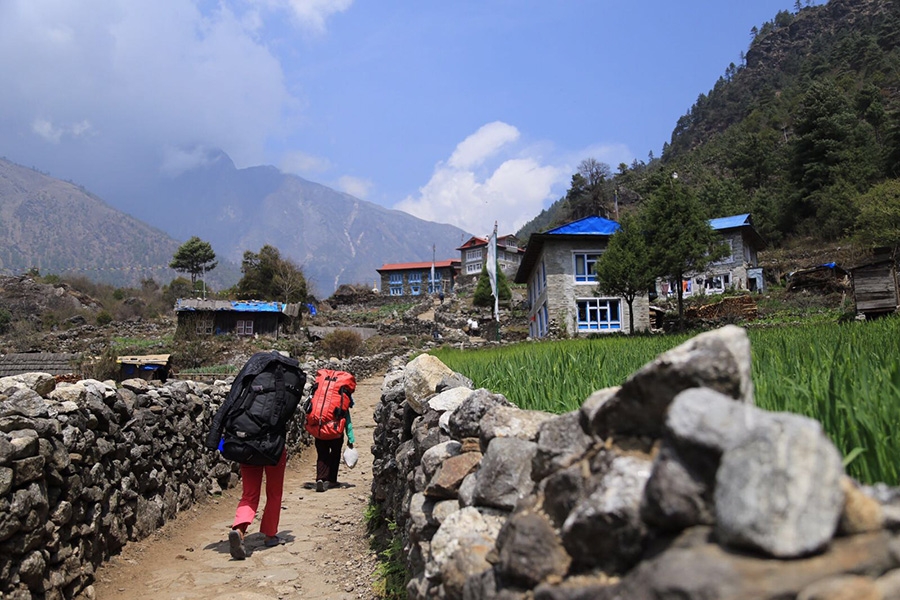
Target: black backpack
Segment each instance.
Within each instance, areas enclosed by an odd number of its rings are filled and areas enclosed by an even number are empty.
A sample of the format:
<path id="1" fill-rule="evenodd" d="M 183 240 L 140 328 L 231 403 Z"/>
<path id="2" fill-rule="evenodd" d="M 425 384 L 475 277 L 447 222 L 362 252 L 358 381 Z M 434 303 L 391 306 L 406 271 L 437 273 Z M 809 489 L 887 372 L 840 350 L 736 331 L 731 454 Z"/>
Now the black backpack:
<path id="1" fill-rule="evenodd" d="M 276 352 L 262 352 L 253 355 L 235 378 L 230 391 L 214 418 L 206 445 L 211 449 L 219 448 L 224 458 L 248 465 L 276 465 L 280 459 L 285 447 L 287 424 L 298 407 L 307 377 L 295 359 L 288 358 Z"/>

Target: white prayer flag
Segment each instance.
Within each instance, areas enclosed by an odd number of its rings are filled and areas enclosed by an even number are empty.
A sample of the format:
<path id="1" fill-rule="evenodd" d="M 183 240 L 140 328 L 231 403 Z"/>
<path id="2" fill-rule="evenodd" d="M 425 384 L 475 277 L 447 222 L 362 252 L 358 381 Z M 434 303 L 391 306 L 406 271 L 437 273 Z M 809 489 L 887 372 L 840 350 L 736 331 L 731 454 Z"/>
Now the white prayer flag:
<path id="1" fill-rule="evenodd" d="M 488 245 L 488 249 L 486 261 L 486 267 L 489 277 L 492 293 L 494 297 L 494 317 L 499 322 L 499 307 L 497 285 L 497 275 L 496 271 L 497 265 L 497 223 L 495 222 L 493 233 L 490 237 Z"/>

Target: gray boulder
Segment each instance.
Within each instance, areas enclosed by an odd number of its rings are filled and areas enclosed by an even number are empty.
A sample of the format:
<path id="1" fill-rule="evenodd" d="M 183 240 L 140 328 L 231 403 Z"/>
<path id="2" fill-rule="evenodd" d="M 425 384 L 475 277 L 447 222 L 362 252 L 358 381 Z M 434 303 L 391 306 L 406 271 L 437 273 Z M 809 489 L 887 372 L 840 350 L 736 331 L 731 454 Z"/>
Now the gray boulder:
<path id="1" fill-rule="evenodd" d="M 841 456 L 832 443 L 824 434 L 818 422 L 802 416 L 784 413 L 763 413 L 768 417 L 723 454 L 717 477 L 715 494 L 716 532 L 721 542 L 731 546 L 751 548 L 779 558 L 797 557 L 820 550 L 834 536 L 843 507 L 844 495 L 841 486 L 843 471 Z"/>
<path id="2" fill-rule="evenodd" d="M 482 448 L 486 448 L 492 439 L 500 437 L 512 437 L 529 441 L 535 441 L 541 424 L 553 418 L 554 414 L 538 411 L 528 411 L 508 406 L 494 406 L 484 415 L 481 421 L 480 443 Z"/>
<path id="3" fill-rule="evenodd" d="M 537 446 L 532 468 L 532 475 L 535 480 L 539 481 L 551 473 L 565 468 L 582 458 L 592 442 L 592 438 L 586 434 L 580 426 L 581 418 L 581 411 L 574 411 L 542 421 L 539 425 L 536 442 Z"/>
<path id="4" fill-rule="evenodd" d="M 503 395 L 492 393 L 484 388 L 480 388 L 471 393 L 453 412 L 449 420 L 448 427 L 450 434 L 454 439 L 461 440 L 465 438 L 480 438 L 481 430 L 481 420 L 488 411 L 496 406 L 514 407 Z"/>
<path id="5" fill-rule="evenodd" d="M 572 561 L 563 546 L 561 538 L 546 516 L 538 512 L 527 510 L 512 515 L 503 526 L 497 540 L 497 572 L 507 581 L 520 587 L 531 588 L 552 577 L 561 578 L 567 573 Z"/>
<path id="6" fill-rule="evenodd" d="M 686 388 L 707 387 L 748 404 L 753 403 L 753 386 L 750 374 L 750 346 L 745 330 L 736 326 L 727 326 L 717 330 L 704 333 L 661 355 L 628 378 L 617 393 L 598 408 L 593 416 L 589 431 L 604 439 L 615 434 L 660 436 L 668 408 L 675 396 Z"/>
<path id="7" fill-rule="evenodd" d="M 639 558 L 643 550 L 647 531 L 640 518 L 640 506 L 645 486 L 650 474 L 651 462 L 636 457 L 618 456 L 612 460 L 609 470 L 603 477 L 598 488 L 589 496 L 578 503 L 563 524 L 562 531 L 563 542 L 577 569 L 582 570 L 597 567 L 607 571 L 623 571 L 632 566 Z"/>
<path id="8" fill-rule="evenodd" d="M 494 438 L 489 444 L 480 466 L 473 495 L 476 506 L 485 506 L 508 510 L 512 510 L 520 499 L 530 494 L 534 486 L 531 474 L 532 461 L 536 451 L 536 443 L 515 438 Z"/>
<path id="9" fill-rule="evenodd" d="M 404 388 L 405 398 L 412 409 L 422 415 L 426 410 L 426 401 L 436 393 L 437 386 L 444 377 L 453 375 L 453 371 L 432 355 L 422 354 L 408 363 L 405 369 Z"/>

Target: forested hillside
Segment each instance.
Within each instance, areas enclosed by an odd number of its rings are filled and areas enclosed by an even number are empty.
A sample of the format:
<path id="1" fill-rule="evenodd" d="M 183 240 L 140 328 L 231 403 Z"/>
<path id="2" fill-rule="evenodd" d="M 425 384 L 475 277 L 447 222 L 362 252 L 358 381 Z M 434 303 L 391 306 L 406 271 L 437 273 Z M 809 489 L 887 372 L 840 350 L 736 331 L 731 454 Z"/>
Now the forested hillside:
<path id="1" fill-rule="evenodd" d="M 741 64 L 730 64 L 711 90 L 700 94 L 695 104 L 677 123 L 661 157 L 624 164 L 591 183 L 591 164 L 582 164 L 567 195 L 522 229 L 520 236 L 590 213 L 612 215 L 635 207 L 674 174 L 697 195 L 711 217 L 750 212 L 758 229 L 770 243 L 777 244 L 797 235 L 832 242 L 886 224 L 900 212 L 900 112 L 900 3 L 892 0 L 833 0 L 820 6 L 795 3 L 793 11 L 781 11 L 765 24 L 747 28 L 751 41 Z M 884 238 L 867 231 L 866 240 L 884 244 Z"/>

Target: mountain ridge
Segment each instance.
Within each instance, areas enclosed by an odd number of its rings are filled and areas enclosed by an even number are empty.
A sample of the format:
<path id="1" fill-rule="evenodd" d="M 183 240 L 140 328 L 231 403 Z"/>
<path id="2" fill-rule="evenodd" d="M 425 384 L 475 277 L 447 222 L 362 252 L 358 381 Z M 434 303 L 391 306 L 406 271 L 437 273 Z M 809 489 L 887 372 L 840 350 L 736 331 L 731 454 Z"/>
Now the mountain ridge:
<path id="1" fill-rule="evenodd" d="M 0 165 L 0 272 L 12 274 L 33 268 L 59 274 L 76 274 L 115 284 L 136 284 L 141 278 L 152 277 L 165 283 L 177 274 L 167 266 L 180 242 L 196 235 L 211 244 L 221 263 L 206 279 L 217 287 L 231 287 L 239 277 L 239 267 L 245 251 L 258 252 L 266 243 L 302 267 L 313 288 L 312 293 L 328 295 L 344 283 L 368 283 L 378 281 L 377 269 L 383 264 L 455 257 L 457 248 L 470 234 L 450 225 L 428 222 L 403 212 L 381 206 L 267 166 L 237 169 L 227 155 L 217 151 L 204 166 L 135 191 L 130 203 L 137 215 L 128 214 L 76 185 L 2 159 Z M 103 226 L 95 235 L 90 233 L 98 224 Z"/>

